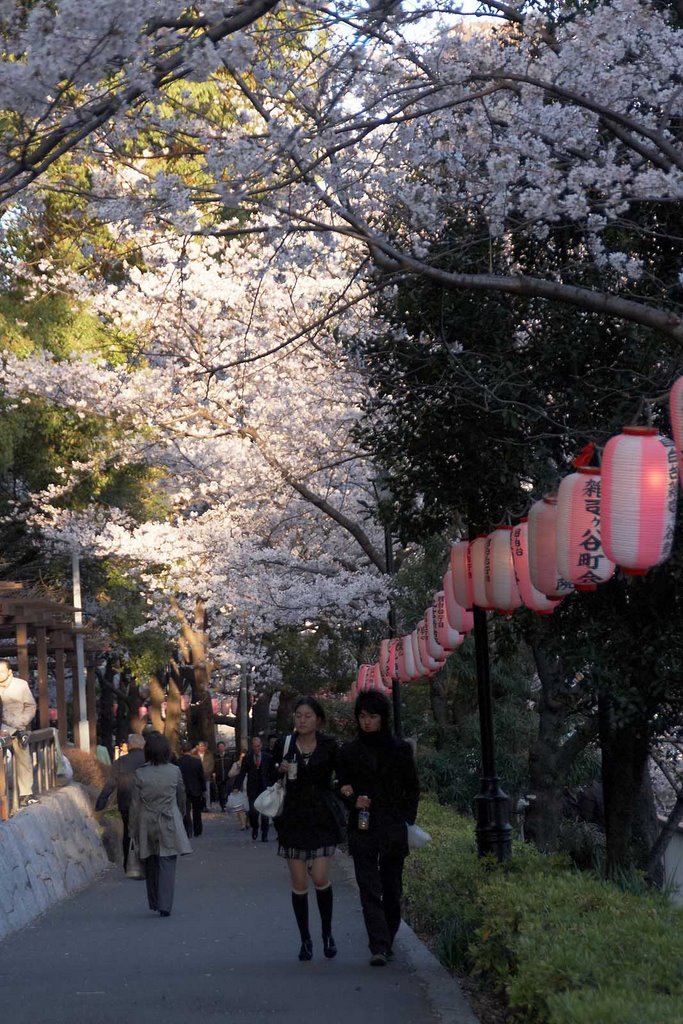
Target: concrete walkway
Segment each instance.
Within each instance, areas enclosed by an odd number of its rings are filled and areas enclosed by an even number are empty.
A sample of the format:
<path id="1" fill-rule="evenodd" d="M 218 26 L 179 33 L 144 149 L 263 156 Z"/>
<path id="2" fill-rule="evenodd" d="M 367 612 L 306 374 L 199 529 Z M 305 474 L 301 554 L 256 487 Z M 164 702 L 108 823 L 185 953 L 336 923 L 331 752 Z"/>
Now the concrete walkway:
<path id="1" fill-rule="evenodd" d="M 314 961 L 301 964 L 297 958 L 299 940 L 291 910 L 287 866 L 276 854 L 276 840 L 254 842 L 229 815 L 206 815 L 204 835 L 193 840 L 194 854 L 178 861 L 174 914 L 165 920 L 147 910 L 144 883 L 126 879 L 116 866 L 99 881 L 0 943 L 0 1003 L 2 1019 L 17 1024 L 208 1024 L 219 1021 L 234 1024 L 265 1024 L 269 1019 L 282 1024 L 414 1024 L 477 1024 L 458 986 L 405 925 L 400 931 L 395 962 L 383 968 L 369 968 L 365 932 L 348 859 L 341 855 L 334 862 L 335 909 L 334 932 L 340 953 L 332 962 L 322 958 L 317 908 L 311 891 L 311 930 L 314 940 Z"/>

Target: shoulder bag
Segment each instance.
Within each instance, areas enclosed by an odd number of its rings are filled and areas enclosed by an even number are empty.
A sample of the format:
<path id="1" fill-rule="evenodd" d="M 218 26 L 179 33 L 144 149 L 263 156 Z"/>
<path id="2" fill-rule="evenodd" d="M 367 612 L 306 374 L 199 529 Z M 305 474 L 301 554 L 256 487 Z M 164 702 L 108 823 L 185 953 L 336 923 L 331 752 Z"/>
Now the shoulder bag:
<path id="1" fill-rule="evenodd" d="M 281 815 L 283 809 L 285 796 L 285 780 L 281 778 L 261 792 L 254 801 L 254 809 L 259 813 L 272 818 L 275 818 Z M 285 742 L 283 753 L 283 759 L 286 757 L 292 737 L 289 734 Z"/>
<path id="2" fill-rule="evenodd" d="M 126 877 L 137 880 L 145 879 L 146 875 L 145 866 L 139 857 L 137 848 L 137 844 L 135 840 L 131 838 L 127 860 Z"/>

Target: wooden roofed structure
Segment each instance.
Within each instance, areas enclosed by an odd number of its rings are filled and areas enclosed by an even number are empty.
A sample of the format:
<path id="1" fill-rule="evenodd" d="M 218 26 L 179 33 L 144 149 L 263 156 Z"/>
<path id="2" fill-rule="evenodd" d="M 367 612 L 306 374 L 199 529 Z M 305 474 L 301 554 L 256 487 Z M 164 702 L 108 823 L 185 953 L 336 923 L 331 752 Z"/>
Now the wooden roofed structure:
<path id="1" fill-rule="evenodd" d="M 57 726 L 61 743 L 67 742 L 67 708 L 65 678 L 67 666 L 71 668 L 73 681 L 77 678 L 76 657 L 76 636 L 82 635 L 84 640 L 86 679 L 86 708 L 82 714 L 77 684 L 72 686 L 73 723 L 87 718 L 90 747 L 94 749 L 97 741 L 96 732 L 95 655 L 103 646 L 87 627 L 76 627 L 75 622 L 76 609 L 72 606 L 39 594 L 20 583 L 0 580 L 0 659 L 16 660 L 18 675 L 30 681 L 31 661 L 35 662 L 38 688 L 37 699 L 39 728 L 46 728 L 51 724 L 48 689 L 48 669 L 51 660 L 56 686 Z M 79 729 L 73 728 L 73 741 L 79 746 Z"/>

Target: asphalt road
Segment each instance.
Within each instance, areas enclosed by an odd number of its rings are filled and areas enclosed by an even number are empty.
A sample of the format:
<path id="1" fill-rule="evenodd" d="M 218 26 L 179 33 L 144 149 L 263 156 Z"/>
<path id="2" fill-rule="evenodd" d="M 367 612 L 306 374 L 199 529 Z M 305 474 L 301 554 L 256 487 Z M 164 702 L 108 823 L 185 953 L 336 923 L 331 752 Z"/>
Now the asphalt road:
<path id="1" fill-rule="evenodd" d="M 291 908 L 286 862 L 276 856 L 277 841 L 255 842 L 227 815 L 206 815 L 204 835 L 192 840 L 195 853 L 178 861 L 174 912 L 165 920 L 147 909 L 144 883 L 126 879 L 121 869 L 114 866 L 102 879 L 0 943 L 0 1017 L 4 1021 L 20 1024 L 222 1024 L 307 1024 L 314 1021 L 323 1024 L 470 1024 L 473 1020 L 455 982 L 445 975 L 409 930 L 400 932 L 395 962 L 382 968 L 368 966 L 369 952 L 357 895 L 346 859 L 338 856 L 333 866 L 335 905 L 333 929 L 339 951 L 336 960 L 323 959 L 319 932 L 319 920 L 312 888 L 309 899 L 314 950 L 312 962 L 298 962 L 299 939 Z"/>

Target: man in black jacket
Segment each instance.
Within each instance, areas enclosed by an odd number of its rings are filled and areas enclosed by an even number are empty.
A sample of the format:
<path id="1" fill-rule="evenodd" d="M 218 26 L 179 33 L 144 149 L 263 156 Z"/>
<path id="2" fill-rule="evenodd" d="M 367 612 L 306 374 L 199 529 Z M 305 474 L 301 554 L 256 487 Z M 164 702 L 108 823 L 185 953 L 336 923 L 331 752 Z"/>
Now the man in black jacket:
<path id="1" fill-rule="evenodd" d="M 213 777 L 216 787 L 217 798 L 223 813 L 226 809 L 227 797 L 230 786 L 229 771 L 232 765 L 233 758 L 227 753 L 225 743 L 221 741 L 217 744 L 214 762 Z"/>
<path id="2" fill-rule="evenodd" d="M 378 690 L 360 693 L 355 704 L 354 711 L 358 726 L 358 737 L 341 748 L 337 773 L 341 794 L 349 804 L 348 843 L 354 866 L 371 954 L 370 965 L 385 966 L 393 954 L 392 945 L 400 924 L 403 864 L 409 851 L 406 825 L 415 823 L 419 798 L 419 784 L 412 749 L 409 744 L 393 737 L 390 730 L 390 703 Z"/>
<path id="3" fill-rule="evenodd" d="M 117 799 L 117 804 L 123 823 L 123 867 L 125 872 L 127 868 L 128 854 L 130 846 L 129 825 L 129 814 L 136 770 L 145 763 L 144 749 L 145 741 L 141 734 L 130 733 L 127 740 L 128 753 L 114 761 L 111 767 L 109 779 L 98 796 L 95 806 L 95 812 L 103 811 L 111 794 L 116 789 Z"/>
<path id="4" fill-rule="evenodd" d="M 182 751 L 177 763 L 181 773 L 186 792 L 186 808 L 183 820 L 188 837 L 201 835 L 203 830 L 202 813 L 206 781 L 201 758 L 191 753 L 194 746 L 187 740 L 182 746 Z"/>
<path id="5" fill-rule="evenodd" d="M 258 839 L 259 821 L 260 816 L 261 836 L 262 843 L 267 841 L 270 821 L 266 815 L 260 815 L 254 808 L 254 802 L 257 796 L 266 789 L 269 784 L 272 767 L 272 757 L 269 751 L 262 750 L 262 742 L 260 737 L 256 736 L 251 739 L 251 749 L 244 759 L 240 773 L 235 780 L 233 789 L 240 791 L 246 775 L 247 780 L 246 789 L 249 806 L 249 818 L 252 831 L 252 839 Z"/>

